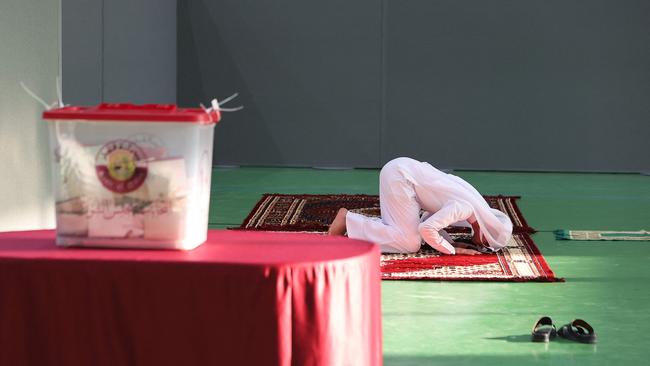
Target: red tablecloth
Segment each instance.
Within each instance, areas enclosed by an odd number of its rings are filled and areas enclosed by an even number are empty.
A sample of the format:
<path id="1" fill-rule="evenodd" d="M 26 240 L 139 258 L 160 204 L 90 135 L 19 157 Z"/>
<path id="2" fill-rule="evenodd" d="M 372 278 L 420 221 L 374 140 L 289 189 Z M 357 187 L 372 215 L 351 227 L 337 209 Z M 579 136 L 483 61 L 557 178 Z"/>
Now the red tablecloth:
<path id="1" fill-rule="evenodd" d="M 166 251 L 56 248 L 52 231 L 0 233 L 0 365 L 366 365 L 381 365 L 381 329 L 379 251 L 374 245 L 362 241 L 304 234 L 284 234 L 232 231 L 210 231 L 207 243 L 190 252 Z"/>

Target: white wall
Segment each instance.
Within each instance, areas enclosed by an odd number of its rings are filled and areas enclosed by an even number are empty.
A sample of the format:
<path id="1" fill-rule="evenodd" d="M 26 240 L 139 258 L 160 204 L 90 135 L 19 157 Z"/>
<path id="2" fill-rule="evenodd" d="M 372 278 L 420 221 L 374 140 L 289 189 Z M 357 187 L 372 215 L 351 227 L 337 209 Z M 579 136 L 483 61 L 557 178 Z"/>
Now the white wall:
<path id="1" fill-rule="evenodd" d="M 0 231 L 37 229 L 54 227 L 54 214 L 49 163 L 47 125 L 41 120 L 42 106 L 31 98 L 21 89 L 19 82 L 24 81 L 26 85 L 48 102 L 56 101 L 55 77 L 59 74 L 59 27 L 60 11 L 59 0 L 1 0 L 0 5 L 0 161 Z"/>

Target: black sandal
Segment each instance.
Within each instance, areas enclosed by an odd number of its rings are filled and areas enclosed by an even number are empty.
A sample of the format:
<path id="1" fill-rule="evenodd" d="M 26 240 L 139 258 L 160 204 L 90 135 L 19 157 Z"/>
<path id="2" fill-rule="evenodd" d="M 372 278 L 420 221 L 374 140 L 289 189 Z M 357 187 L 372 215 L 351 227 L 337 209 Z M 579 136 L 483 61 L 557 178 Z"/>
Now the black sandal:
<path id="1" fill-rule="evenodd" d="M 585 321 L 581 319 L 574 319 L 571 323 L 563 325 L 558 331 L 558 335 L 566 339 L 582 343 L 593 344 L 597 342 L 597 337 L 595 332 L 592 326 Z"/>
<path id="2" fill-rule="evenodd" d="M 532 330 L 532 334 L 531 338 L 533 342 L 548 342 L 552 339 L 556 337 L 557 333 L 555 325 L 553 323 L 551 318 L 547 316 L 544 316 L 537 321 L 534 326 Z"/>

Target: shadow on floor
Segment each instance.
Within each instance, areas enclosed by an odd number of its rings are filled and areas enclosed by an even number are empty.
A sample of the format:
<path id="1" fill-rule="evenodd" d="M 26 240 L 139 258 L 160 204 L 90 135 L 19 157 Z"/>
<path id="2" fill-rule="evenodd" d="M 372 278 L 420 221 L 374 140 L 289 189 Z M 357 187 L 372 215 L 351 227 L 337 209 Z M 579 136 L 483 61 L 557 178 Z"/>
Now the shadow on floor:
<path id="1" fill-rule="evenodd" d="M 609 365 L 622 360 L 615 357 L 600 357 L 595 352 L 588 355 L 571 355 L 554 353 L 541 350 L 542 351 L 521 355 L 467 355 L 413 356 L 391 355 L 384 355 L 384 366 L 408 366 L 441 365 L 457 366 L 492 365 L 504 366 L 511 365 L 521 366 L 522 365 L 551 365 L 555 366 L 562 365 Z"/>
<path id="2" fill-rule="evenodd" d="M 498 337 L 486 338 L 484 339 L 494 340 L 498 340 L 510 342 L 515 343 L 527 343 L 531 342 L 531 335 L 529 334 L 523 334 L 521 335 L 514 335 Z"/>
<path id="3" fill-rule="evenodd" d="M 520 335 L 513 335 L 498 337 L 489 337 L 483 339 L 492 340 L 503 341 L 513 343 L 531 343 L 531 334 L 524 334 Z M 576 342 L 562 338 L 558 336 L 550 341 L 554 343 L 576 343 Z M 543 343 L 545 342 L 540 342 Z"/>

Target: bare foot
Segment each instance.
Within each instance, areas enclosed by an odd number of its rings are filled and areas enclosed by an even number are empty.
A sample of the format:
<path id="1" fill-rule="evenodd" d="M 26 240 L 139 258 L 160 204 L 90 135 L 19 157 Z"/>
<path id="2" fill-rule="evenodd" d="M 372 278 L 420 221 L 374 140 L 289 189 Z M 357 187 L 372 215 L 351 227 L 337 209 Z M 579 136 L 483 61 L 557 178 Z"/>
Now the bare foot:
<path id="1" fill-rule="evenodd" d="M 330 226 L 328 230 L 328 235 L 336 235 L 341 236 L 345 234 L 346 230 L 346 215 L 348 210 L 344 208 L 340 208 L 336 216 Z"/>

